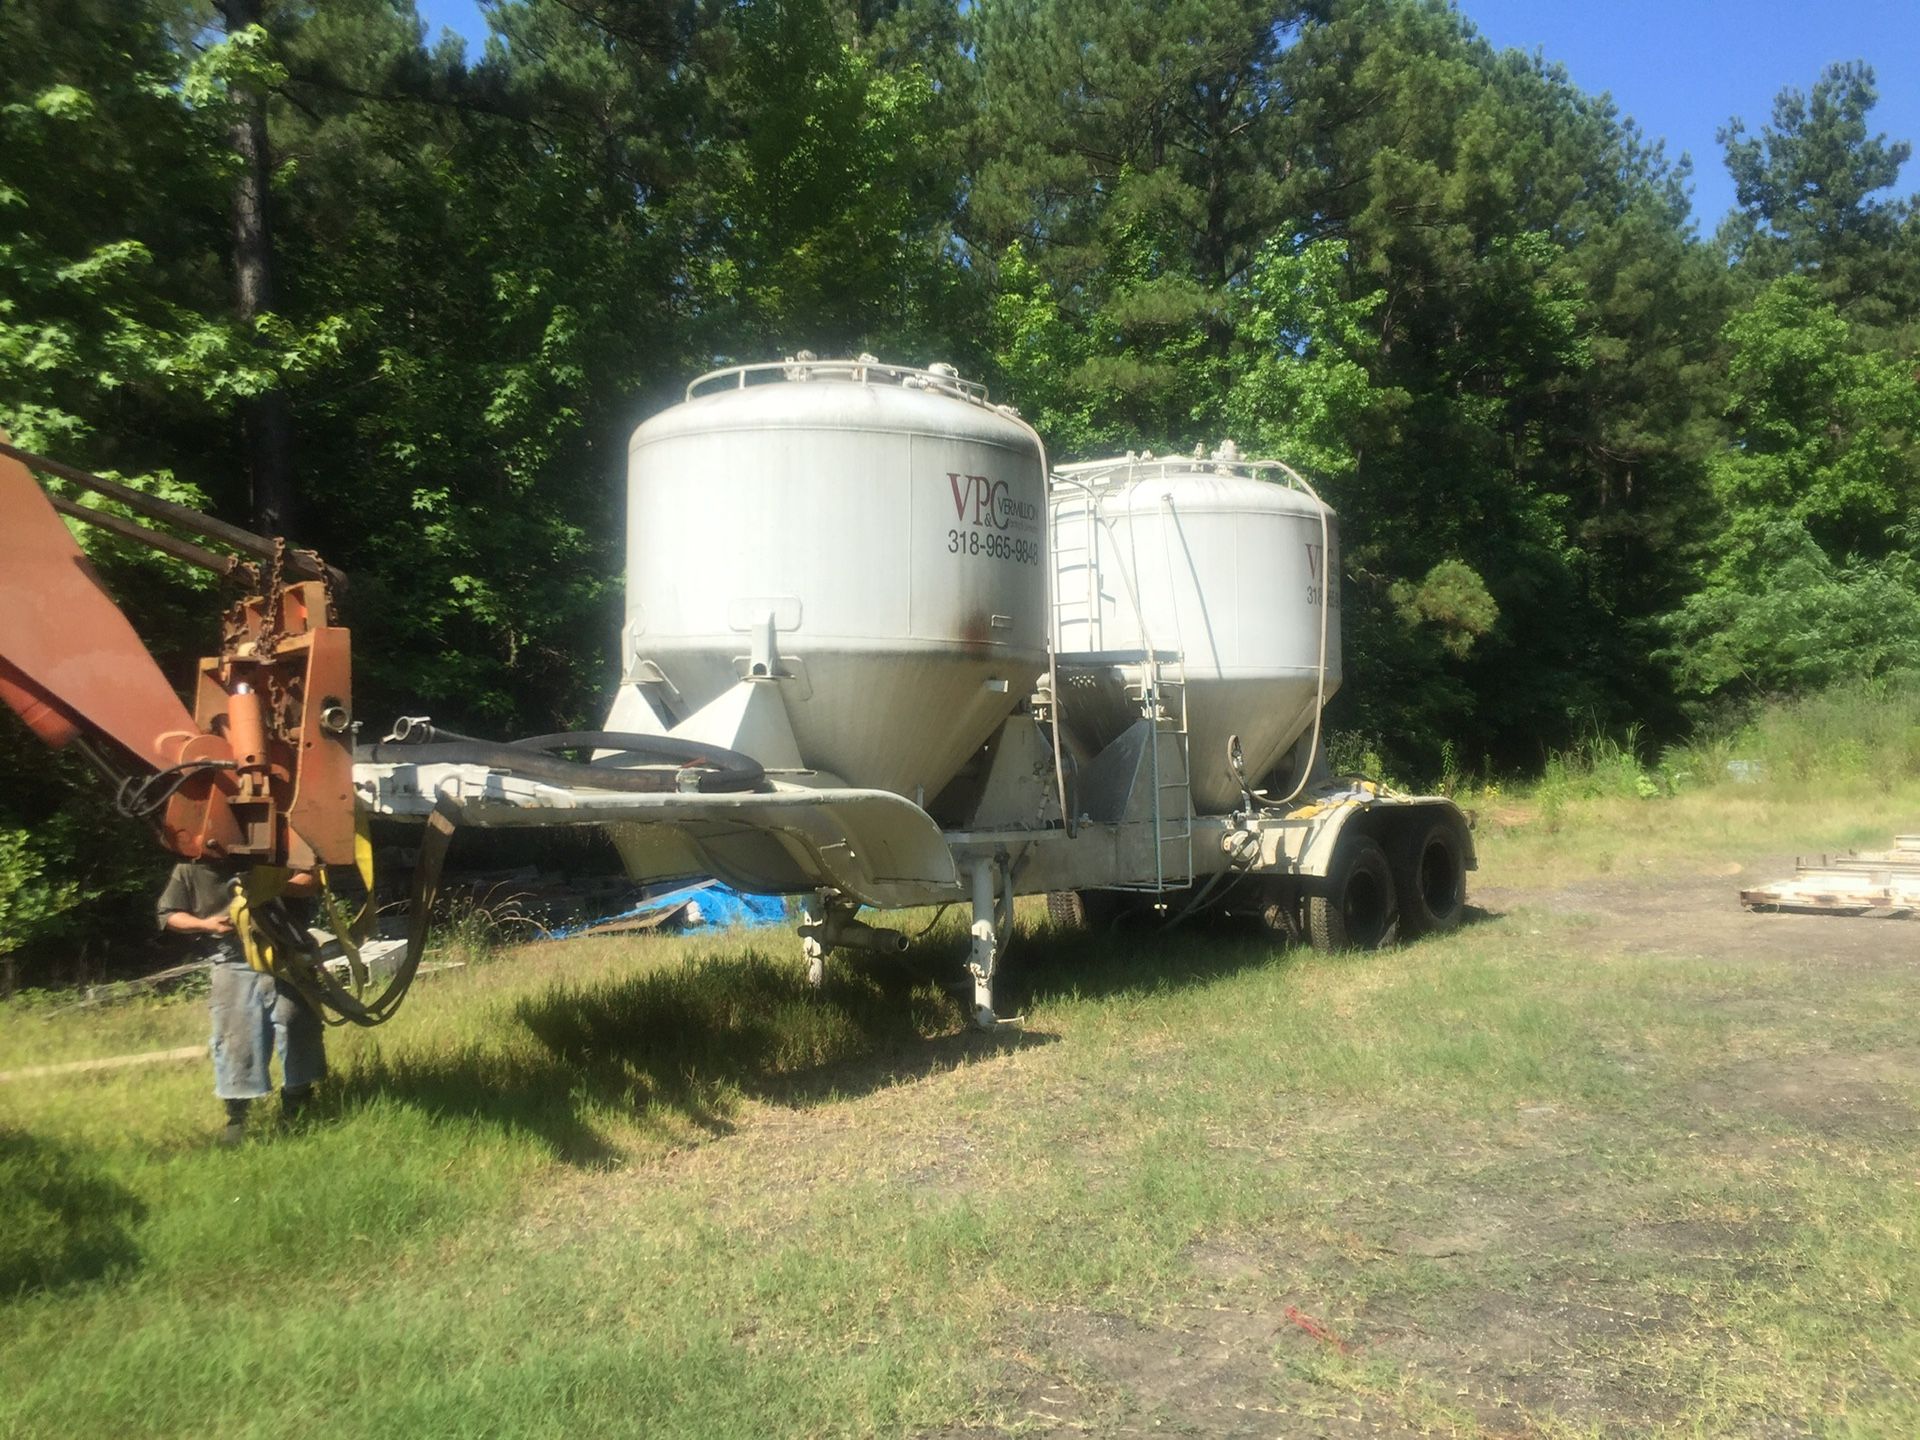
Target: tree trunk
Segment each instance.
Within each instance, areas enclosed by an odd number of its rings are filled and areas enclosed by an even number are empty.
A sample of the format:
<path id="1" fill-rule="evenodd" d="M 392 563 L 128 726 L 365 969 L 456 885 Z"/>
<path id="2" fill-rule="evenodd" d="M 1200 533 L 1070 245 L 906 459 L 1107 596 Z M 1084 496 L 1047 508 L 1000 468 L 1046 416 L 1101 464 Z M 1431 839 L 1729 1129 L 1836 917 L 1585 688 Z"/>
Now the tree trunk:
<path id="1" fill-rule="evenodd" d="M 248 328 L 273 309 L 273 249 L 269 210 L 270 153 L 267 133 L 265 96 L 251 91 L 234 92 L 238 114 L 231 131 L 231 143 L 243 162 L 235 190 L 232 213 L 233 266 L 237 317 Z M 288 396 L 278 384 L 266 392 L 243 402 L 242 410 L 249 474 L 253 526 L 263 534 L 284 535 L 292 529 L 295 496 L 292 424 Z M 263 0 L 217 0 L 228 35 L 260 22 Z"/>

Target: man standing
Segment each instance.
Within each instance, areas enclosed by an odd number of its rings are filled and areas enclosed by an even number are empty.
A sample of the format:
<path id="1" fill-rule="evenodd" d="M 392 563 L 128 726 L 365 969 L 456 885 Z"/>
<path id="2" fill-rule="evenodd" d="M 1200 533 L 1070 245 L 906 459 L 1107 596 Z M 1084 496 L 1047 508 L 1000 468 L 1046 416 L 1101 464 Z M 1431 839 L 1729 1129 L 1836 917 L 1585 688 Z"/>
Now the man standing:
<path id="1" fill-rule="evenodd" d="M 225 1103 L 227 1122 L 220 1143 L 231 1147 L 242 1142 L 250 1102 L 271 1094 L 270 1058 L 277 1050 L 282 1070 L 282 1118 L 293 1119 L 310 1099 L 313 1085 L 327 1074 L 322 1022 L 294 988 L 249 967 L 228 912 L 241 867 L 196 860 L 176 865 L 157 903 L 158 924 L 167 932 L 194 938 L 196 955 L 211 962 L 212 1050 L 216 1096 Z M 300 876 L 287 888 L 295 893 L 311 887 L 311 877 Z"/>

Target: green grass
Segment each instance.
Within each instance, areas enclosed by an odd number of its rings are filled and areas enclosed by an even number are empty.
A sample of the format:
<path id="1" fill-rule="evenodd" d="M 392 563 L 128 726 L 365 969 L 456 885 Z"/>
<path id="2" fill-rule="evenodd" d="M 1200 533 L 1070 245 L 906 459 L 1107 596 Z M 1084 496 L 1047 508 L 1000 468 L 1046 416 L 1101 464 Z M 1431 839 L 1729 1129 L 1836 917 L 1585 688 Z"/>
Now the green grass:
<path id="1" fill-rule="evenodd" d="M 1912 826 L 1920 786 L 1828 790 L 1786 778 L 1659 797 L 1571 796 L 1549 827 L 1532 797 L 1500 797 L 1482 810 L 1481 882 L 1530 889 L 1503 917 L 1397 953 L 1327 958 L 1225 934 L 1054 936 L 1026 909 L 1017 980 L 1028 1024 L 1007 1042 L 965 1033 L 959 1004 L 910 971 L 842 965 L 814 998 L 789 936 L 606 940 L 537 947 L 422 982 L 393 1026 L 330 1036 L 337 1077 L 314 1122 L 219 1152 L 207 1067 L 194 1063 L 0 1085 L 0 1434 L 910 1434 L 954 1428 L 1208 1429 L 1215 1402 L 1277 1434 L 1333 1423 L 1402 1434 L 1920 1434 L 1920 1205 L 1910 1141 L 1920 1079 L 1911 1030 L 1920 973 L 1617 945 L 1611 929 L 1545 897 L 1566 882 L 1645 885 Z M 0 1006 L 0 1049 L 8 1066 L 192 1043 L 205 1013 L 191 998 L 69 1014 Z M 908 957 L 928 968 L 956 956 L 963 932 L 952 916 Z M 1288 1308 L 1349 1346 L 1315 1340 Z"/>

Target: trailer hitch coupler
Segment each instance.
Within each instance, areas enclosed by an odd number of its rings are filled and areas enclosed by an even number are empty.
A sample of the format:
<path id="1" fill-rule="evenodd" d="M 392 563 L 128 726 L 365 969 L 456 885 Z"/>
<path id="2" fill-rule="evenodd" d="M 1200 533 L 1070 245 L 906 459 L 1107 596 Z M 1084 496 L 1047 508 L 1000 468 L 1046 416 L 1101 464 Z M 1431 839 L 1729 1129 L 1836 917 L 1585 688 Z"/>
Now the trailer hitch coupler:
<path id="1" fill-rule="evenodd" d="M 863 950 L 894 954 L 904 953 L 909 947 L 909 937 L 901 931 L 867 925 L 855 919 L 840 919 L 831 917 L 821 922 L 799 926 L 799 933 L 803 939 L 814 941 L 824 947 Z"/>

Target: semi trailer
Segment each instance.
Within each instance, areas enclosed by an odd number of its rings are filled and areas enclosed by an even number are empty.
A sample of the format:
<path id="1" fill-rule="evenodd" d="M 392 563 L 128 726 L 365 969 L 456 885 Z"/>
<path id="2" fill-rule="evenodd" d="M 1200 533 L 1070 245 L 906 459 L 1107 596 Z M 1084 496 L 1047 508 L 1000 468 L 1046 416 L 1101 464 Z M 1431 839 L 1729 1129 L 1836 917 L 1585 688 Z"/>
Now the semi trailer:
<path id="1" fill-rule="evenodd" d="M 629 442 L 626 599 L 620 682 L 602 732 L 576 738 L 587 775 L 562 782 L 475 760 L 417 724 L 355 765 L 355 790 L 369 813 L 479 826 L 604 825 L 635 881 L 711 874 L 745 891 L 802 897 L 799 940 L 816 982 L 834 950 L 904 950 L 905 934 L 861 919 L 862 913 L 959 902 L 971 908 L 971 1013 L 983 1028 L 1005 1023 L 994 993 L 1018 895 L 1045 895 L 1056 919 L 1089 925 L 1174 924 L 1213 909 L 1248 911 L 1274 930 L 1324 948 L 1373 947 L 1458 925 L 1474 855 L 1468 817 L 1446 797 L 1405 795 L 1327 767 L 1321 716 L 1341 682 L 1337 520 L 1306 479 L 1279 460 L 1242 457 L 1231 443 L 1176 459 L 1135 454 L 1054 467 L 1033 427 L 952 369 L 802 357 L 701 375 L 677 404 L 639 426 Z M 610 791 L 593 777 L 659 772 L 658 746 L 687 749 L 671 790 Z"/>

